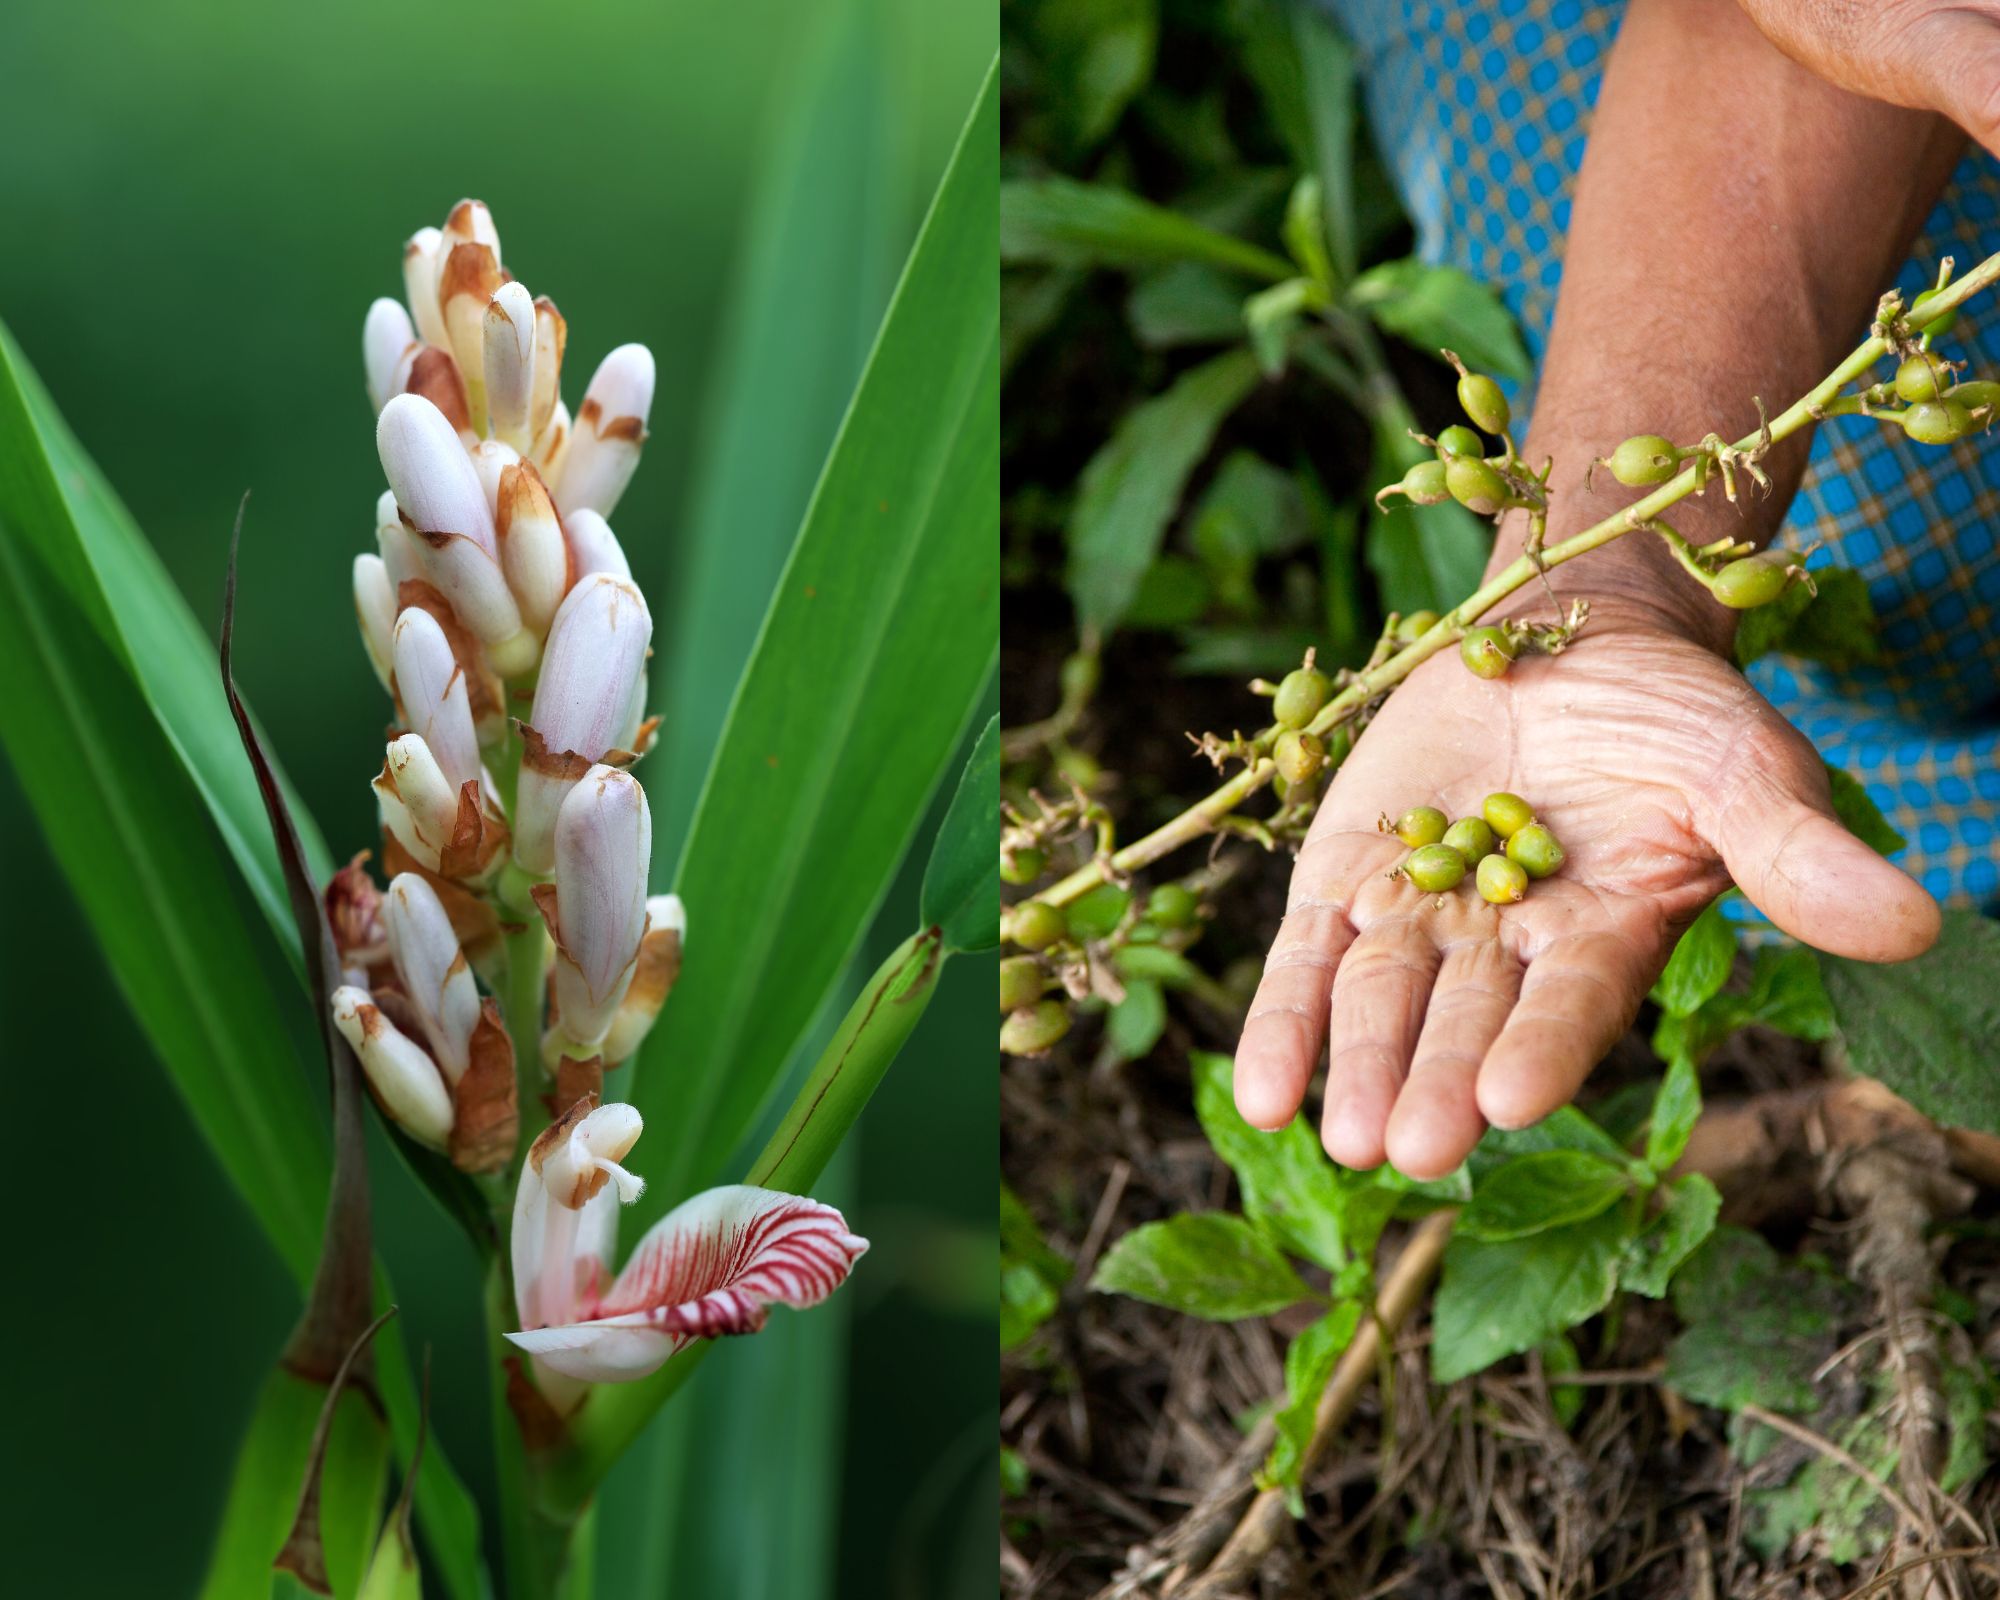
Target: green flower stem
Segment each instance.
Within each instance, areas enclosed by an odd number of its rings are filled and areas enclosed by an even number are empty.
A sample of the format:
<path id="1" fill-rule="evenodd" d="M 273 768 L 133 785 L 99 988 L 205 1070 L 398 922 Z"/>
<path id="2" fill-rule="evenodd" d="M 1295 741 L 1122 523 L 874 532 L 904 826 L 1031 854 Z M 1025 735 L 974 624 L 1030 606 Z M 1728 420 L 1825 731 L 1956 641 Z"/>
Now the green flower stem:
<path id="1" fill-rule="evenodd" d="M 540 1050 L 549 950 L 548 935 L 539 915 L 532 912 L 504 937 L 506 988 L 501 1000 L 503 1016 L 514 1048 L 520 1137 L 516 1153 L 520 1156 L 548 1121 L 542 1099 L 546 1076 L 541 1065 Z"/>
<path id="2" fill-rule="evenodd" d="M 1356 676 L 1309 724 L 1310 731 L 1323 736 L 1355 716 L 1369 702 L 1392 689 L 1424 661 L 1455 642 L 1463 628 L 1551 568 L 1588 553 L 1642 527 L 1697 490 L 1698 466 L 1690 466 L 1640 499 L 1568 539 L 1542 548 L 1539 564 L 1523 554 L 1403 650 Z M 1260 759 L 1179 816 L 1107 858 L 1090 862 L 1034 897 L 1053 906 L 1066 905 L 1097 884 L 1132 872 L 1213 831 L 1228 814 L 1269 783 L 1277 770 L 1268 759 Z M 1842 389 L 1895 349 L 1890 339 L 1875 334 L 1856 348 L 1825 378 L 1768 424 L 1774 442 L 1798 433 L 1825 414 Z M 1914 333 L 2000 279 L 2000 254 L 1994 255 L 1951 284 L 1921 310 L 1901 318 Z M 1752 432 L 1733 447 L 1746 452 L 1760 443 L 1761 434 Z"/>
<path id="3" fill-rule="evenodd" d="M 518 1422 L 507 1396 L 510 1365 L 525 1360 L 501 1335 L 516 1324 L 505 1259 L 496 1259 L 487 1275 L 485 1304 L 490 1352 L 492 1422 L 500 1492 L 507 1595 L 523 1600 L 559 1600 L 577 1592 L 573 1567 L 589 1563 L 573 1560 L 583 1506 L 550 1507 L 539 1494 L 534 1461 L 529 1457 Z"/>

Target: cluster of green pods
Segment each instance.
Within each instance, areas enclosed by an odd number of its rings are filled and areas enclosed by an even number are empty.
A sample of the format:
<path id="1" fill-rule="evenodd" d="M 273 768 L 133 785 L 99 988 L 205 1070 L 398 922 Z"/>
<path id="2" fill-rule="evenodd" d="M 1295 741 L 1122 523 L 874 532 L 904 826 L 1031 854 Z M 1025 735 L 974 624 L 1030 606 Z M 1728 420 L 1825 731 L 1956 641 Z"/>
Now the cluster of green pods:
<path id="1" fill-rule="evenodd" d="M 1455 888 L 1471 874 L 1480 897 L 1497 906 L 1525 899 L 1529 881 L 1548 877 L 1560 869 L 1567 855 L 1551 830 L 1535 819 L 1532 806 L 1518 795 L 1499 791 L 1485 797 L 1479 813 L 1452 820 L 1434 806 L 1413 806 L 1392 822 L 1385 817 L 1382 825 L 1411 850 L 1396 871 L 1424 893 L 1442 894 Z"/>

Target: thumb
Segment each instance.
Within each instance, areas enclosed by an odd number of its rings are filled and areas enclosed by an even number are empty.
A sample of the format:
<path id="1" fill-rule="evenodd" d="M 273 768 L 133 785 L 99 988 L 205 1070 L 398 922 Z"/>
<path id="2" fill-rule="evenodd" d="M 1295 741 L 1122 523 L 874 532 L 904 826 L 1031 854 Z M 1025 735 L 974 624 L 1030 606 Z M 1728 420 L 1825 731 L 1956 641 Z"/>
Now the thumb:
<path id="1" fill-rule="evenodd" d="M 1874 962 L 1902 961 L 1923 953 L 1938 939 L 1941 923 L 1938 905 L 1922 887 L 1851 833 L 1835 816 L 1823 767 L 1815 755 L 1810 762 L 1781 760 L 1743 784 L 1725 803 L 1712 838 L 1732 878 L 1752 903 L 1785 932 L 1830 954 Z"/>
<path id="2" fill-rule="evenodd" d="M 2000 25 L 1968 8 L 1950 7 L 1928 12 L 1916 66 L 1930 108 L 1942 113 L 1989 151 L 2000 155 Z"/>

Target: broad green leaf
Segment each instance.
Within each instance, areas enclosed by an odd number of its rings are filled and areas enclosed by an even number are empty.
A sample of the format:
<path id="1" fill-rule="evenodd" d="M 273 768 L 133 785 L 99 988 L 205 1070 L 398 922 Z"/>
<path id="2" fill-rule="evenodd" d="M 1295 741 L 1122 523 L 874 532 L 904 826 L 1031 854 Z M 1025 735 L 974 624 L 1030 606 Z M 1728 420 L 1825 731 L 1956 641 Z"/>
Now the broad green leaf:
<path id="1" fill-rule="evenodd" d="M 1620 1259 L 1632 1229 L 1625 1208 L 1615 1207 L 1568 1226 L 1500 1242 L 1485 1242 L 1456 1232 L 1447 1248 L 1433 1312 L 1432 1369 L 1436 1382 L 1449 1383 L 1483 1370 L 1502 1358 L 1531 1349 L 1600 1312 L 1615 1292 Z"/>
<path id="2" fill-rule="evenodd" d="M 1865 578 L 1851 569 L 1827 566 L 1812 573 L 1818 594 L 1795 582 L 1774 603 L 1744 612 L 1740 619 L 1734 646 L 1737 663 L 1744 667 L 1762 656 L 1774 652 L 1844 667 L 1872 662 L 1879 657 L 1878 624 Z"/>
<path id="3" fill-rule="evenodd" d="M 920 913 L 924 925 L 941 928 L 946 949 L 960 953 L 993 949 L 999 942 L 999 889 L 997 841 L 999 830 L 999 728 L 997 715 L 988 721 L 961 775 L 959 784 L 932 848 L 921 890 Z"/>
<path id="4" fill-rule="evenodd" d="M 1116 188 L 1060 178 L 1006 182 L 1000 189 L 1000 249 L 1003 262 L 1134 270 L 1188 261 L 1275 283 L 1294 276 L 1294 266 L 1283 257 Z"/>
<path id="5" fill-rule="evenodd" d="M 1107 1019 L 1106 1036 L 1111 1047 L 1122 1060 L 1138 1060 L 1149 1054 L 1158 1042 L 1165 1028 L 1166 1012 L 1163 992 L 1156 980 L 1137 978 L 1127 982 L 1124 998 L 1112 1006 Z"/>
<path id="6" fill-rule="evenodd" d="M 1822 955 L 1824 981 L 1852 1067 L 1882 1082 L 1936 1122 L 2000 1134 L 2000 1072 L 1995 1071 L 1994 1046 L 2000 1038 L 2000 924 L 1971 911 L 1945 911 L 1940 939 L 1930 951 L 1910 961 L 1884 966 Z"/>
<path id="7" fill-rule="evenodd" d="M 109 658 L 136 686 L 145 717 L 166 741 L 169 763 L 189 780 L 287 955 L 297 960 L 296 935 L 262 805 L 216 677 L 213 646 L 125 508 L 70 431 L 5 327 L 0 325 L 0 515 L 22 553 L 35 561 L 75 608 L 75 621 L 93 632 Z M 293 801 L 309 858 L 322 881 L 332 869 L 325 847 L 302 807 Z M 216 549 L 220 575 L 224 528 L 218 526 Z"/>
<path id="8" fill-rule="evenodd" d="M 1135 1229 L 1116 1242 L 1100 1261 L 1090 1284 L 1095 1291 L 1120 1293 L 1204 1319 L 1226 1321 L 1272 1314 L 1311 1297 L 1311 1293 L 1268 1237 L 1243 1218 L 1220 1212 L 1186 1213 Z"/>
<path id="9" fill-rule="evenodd" d="M 1343 1244 L 1342 1215 L 1345 1196 L 1336 1170 L 1304 1117 L 1296 1116 L 1282 1128 L 1269 1132 L 1252 1128 L 1236 1111 L 1233 1094 L 1233 1062 L 1228 1056 L 1197 1052 L 1191 1055 L 1196 1113 L 1213 1148 L 1238 1178 L 1245 1214 L 1267 1226 L 1288 1248 L 1331 1271 L 1340 1269 L 1349 1255 Z"/>
<path id="10" fill-rule="evenodd" d="M 1288 363 L 1293 336 L 1315 298 L 1314 286 L 1305 278 L 1294 278 L 1254 294 L 1244 304 L 1244 320 L 1252 352 L 1265 379 L 1274 381 L 1282 376 Z"/>
<path id="11" fill-rule="evenodd" d="M 1892 856 L 1904 848 L 1908 841 L 1889 824 L 1862 784 L 1843 770 L 1828 764 L 1826 768 L 1836 815 L 1849 830 L 1881 855 Z"/>
<path id="12" fill-rule="evenodd" d="M 1130 412 L 1085 468 L 1069 524 L 1068 586 L 1083 626 L 1106 634 L 1116 627 L 1135 597 L 1142 578 L 1159 553 L 1167 527 L 1179 507 L 1188 477 L 1207 454 L 1221 422 L 1254 390 L 1259 374 L 1252 354 L 1239 349 L 1216 357 L 1182 375 L 1169 389 Z"/>
<path id="13" fill-rule="evenodd" d="M 1127 301 L 1127 318 L 1139 343 L 1160 350 L 1186 344 L 1237 342 L 1244 336 L 1244 292 L 1218 269 L 1185 261 L 1139 280 Z"/>
<path id="14" fill-rule="evenodd" d="M 1665 1204 L 1633 1240 L 1620 1271 L 1620 1287 L 1655 1298 L 1665 1295 L 1675 1272 L 1714 1230 L 1720 1207 L 1720 1195 L 1711 1180 L 1699 1173 L 1689 1175 L 1664 1188 Z"/>
<path id="15" fill-rule="evenodd" d="M 1108 134 L 1130 101 L 1151 79 L 1159 29 L 1158 0 L 1042 0 L 1026 18 L 1036 40 L 1040 70 L 1048 77 L 1043 94 L 1073 154 L 1082 156 Z"/>
<path id="16" fill-rule="evenodd" d="M 1633 1185 L 1624 1164 L 1596 1154 L 1569 1150 L 1549 1150 L 1516 1157 L 1482 1179 L 1456 1225 L 1456 1234 L 1490 1243 L 1518 1239 L 1593 1218 L 1629 1194 Z"/>
<path id="17" fill-rule="evenodd" d="M 1048 1246 L 1032 1216 L 1009 1187 L 1000 1185 L 1000 1240 L 1001 1260 L 1000 1348 L 1003 1352 L 1018 1348 L 1053 1314 L 1059 1302 L 1061 1290 L 1073 1274 L 1072 1263 Z"/>
<path id="18" fill-rule="evenodd" d="M 1206 613 L 1212 601 L 1209 580 L 1203 568 L 1191 559 L 1170 553 L 1160 557 L 1143 573 L 1124 621 L 1126 628 L 1177 629 L 1193 623 Z"/>
<path id="19" fill-rule="evenodd" d="M 1815 1402 L 1812 1374 L 1837 1345 L 1842 1321 L 1859 1297 L 1854 1288 L 1821 1266 L 1783 1260 L 1761 1236 L 1736 1228 L 1721 1228 L 1693 1255 L 1671 1286 L 1674 1309 L 1687 1326 L 1669 1349 L 1664 1381 L 1689 1399 L 1731 1411 L 1750 1403 L 1785 1412 L 1810 1412 Z"/>
<path id="20" fill-rule="evenodd" d="M 1293 1516 L 1304 1515 L 1301 1487 L 1303 1456 L 1313 1432 L 1318 1405 L 1341 1355 L 1352 1341 L 1365 1309 L 1359 1301 L 1351 1300 L 1338 1305 L 1296 1335 L 1287 1348 L 1285 1360 L 1286 1396 L 1284 1404 L 1273 1414 L 1278 1437 L 1260 1475 L 1260 1484 L 1282 1488 Z"/>
<path id="21" fill-rule="evenodd" d="M 1699 1079 L 1694 1061 L 1686 1055 L 1679 1055 L 1670 1060 L 1666 1074 L 1654 1099 L 1648 1124 L 1644 1158 L 1655 1173 L 1665 1173 L 1680 1159 L 1700 1114 L 1702 1102 Z"/>
<path id="22" fill-rule="evenodd" d="M 1746 1004 L 1747 1018 L 1792 1037 L 1819 1042 L 1831 1036 L 1836 1023 L 1815 952 L 1802 946 L 1766 944 L 1757 949 Z"/>
<path id="23" fill-rule="evenodd" d="M 1370 498 L 1364 548 L 1366 563 L 1376 579 L 1384 608 L 1406 614 L 1422 609 L 1445 610 L 1478 588 L 1492 545 L 1493 527 L 1453 501 L 1418 507 L 1397 496 L 1380 505 Z M 1374 490 L 1400 480 L 1411 466 L 1433 456 L 1407 434 L 1414 420 L 1399 396 L 1383 400 L 1374 411 L 1374 449 L 1368 482 Z"/>
<path id="24" fill-rule="evenodd" d="M 1294 183 L 1280 233 L 1287 249 L 1305 277 L 1313 284 L 1330 291 L 1334 278 L 1334 269 L 1328 253 L 1326 220 L 1322 184 L 1317 176 L 1307 174 Z"/>
<path id="25" fill-rule="evenodd" d="M 1111 961 L 1122 979 L 1147 979 L 1168 988 L 1182 988 L 1199 981 L 1201 973 L 1188 957 L 1177 951 L 1155 944 L 1131 943 L 1114 952 Z"/>
<path id="26" fill-rule="evenodd" d="M 1412 257 L 1372 267 L 1353 281 L 1347 300 L 1385 329 L 1430 354 L 1450 348 L 1473 369 L 1506 378 L 1526 380 L 1532 370 L 1512 316 L 1493 290 L 1455 266 L 1426 264 Z"/>
<path id="27" fill-rule="evenodd" d="M 1195 548 L 1206 560 L 1210 554 L 1202 545 L 1201 525 L 1211 517 L 1225 515 L 1244 530 L 1249 553 L 1253 558 L 1291 553 L 1306 543 L 1310 533 L 1303 496 L 1296 478 L 1250 450 L 1233 450 L 1221 461 L 1195 509 Z"/>
<path id="28" fill-rule="evenodd" d="M 1517 1130 L 1489 1129 L 1466 1163 L 1476 1185 L 1506 1160 L 1540 1151 L 1571 1150 L 1590 1152 L 1620 1163 L 1628 1158 L 1626 1149 L 1573 1105 L 1565 1106 L 1530 1127 Z"/>
<path id="29" fill-rule="evenodd" d="M 633 1099 L 670 1148 L 631 1225 L 642 1226 L 719 1165 L 744 1136 L 823 997 L 856 948 L 949 761 L 996 656 L 998 631 L 997 290 L 992 192 L 997 179 L 997 92 L 991 71 L 910 260 L 739 687 L 675 876 L 696 927 L 677 994 L 642 1052 Z"/>
<path id="30" fill-rule="evenodd" d="M 1300 6 L 1291 9 L 1292 28 L 1312 140 L 1314 164 L 1323 195 L 1323 227 L 1330 251 L 1334 281 L 1345 283 L 1354 278 L 1359 260 L 1355 189 L 1356 57 L 1353 47 L 1324 14 L 1312 7 Z"/>
<path id="31" fill-rule="evenodd" d="M 1652 997 L 1670 1016 L 1688 1016 L 1719 991 L 1730 976 L 1737 945 L 1735 931 L 1723 914 L 1721 900 L 1711 903 L 1681 936 L 1653 990 Z"/>

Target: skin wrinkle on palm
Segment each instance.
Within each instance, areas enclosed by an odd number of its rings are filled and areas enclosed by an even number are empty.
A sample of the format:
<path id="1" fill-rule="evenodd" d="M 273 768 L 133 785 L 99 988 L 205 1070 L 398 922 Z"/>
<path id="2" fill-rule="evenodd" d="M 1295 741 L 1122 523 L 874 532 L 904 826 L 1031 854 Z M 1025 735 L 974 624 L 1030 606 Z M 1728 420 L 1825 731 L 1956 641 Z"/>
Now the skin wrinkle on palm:
<path id="1" fill-rule="evenodd" d="M 1723 660 L 1734 617 L 1679 582 L 1655 541 L 1622 539 L 1569 576 L 1592 598 L 1616 596 L 1562 660 L 1524 662 L 1490 686 L 1426 661 L 1391 698 L 1334 782 L 1313 831 L 1337 841 L 1374 810 L 1370 769 L 1387 766 L 1377 788 L 1459 802 L 1470 788 L 1503 786 L 1534 796 L 1572 852 L 1565 874 L 1537 886 L 1537 897 L 1495 916 L 1489 943 L 1522 985 L 1510 1018 L 1485 1017 L 1453 1041 L 1477 1072 L 1437 1084 L 1438 1040 L 1415 1019 L 1455 1006 L 1464 981 L 1373 986 L 1352 1001 L 1370 1015 L 1344 1018 L 1341 973 L 1370 948 L 1371 912 L 1360 859 L 1302 852 L 1295 882 L 1323 900 L 1342 876 L 1354 886 L 1335 974 L 1289 961 L 1267 971 L 1252 1017 L 1280 1002 L 1304 1029 L 1246 1023 L 1236 1076 L 1239 1107 L 1258 1126 L 1280 1125 L 1298 1108 L 1325 1030 L 1331 1050 L 1323 1136 L 1335 1158 L 1364 1168 L 1388 1159 L 1416 1178 L 1453 1168 L 1489 1124 L 1518 1127 L 1564 1104 L 1632 1016 L 1679 933 L 1732 876 L 1781 928 L 1840 953 L 1879 961 L 1917 954 L 1937 936 L 1936 904 L 1833 821 L 1826 780 L 1813 750 Z M 1649 111 L 1727 59 L 1740 76 L 1746 47 L 1755 66 L 1744 90 L 1769 80 L 1792 98 L 1829 105 L 1830 149 L 1777 204 L 1795 208 L 1769 231 L 1839 213 L 1841 184 L 1900 175 L 1909 205 L 1875 209 L 1875 237 L 1837 259 L 1828 284 L 1772 313 L 1773 327 L 1799 331 L 1749 346 L 1801 388 L 1837 354 L 1841 313 L 1860 320 L 1948 169 L 1954 143 L 1918 117 L 1852 104 L 1762 46 L 1732 5 L 1668 9 L 1639 0 L 1622 29 L 1591 136 L 1529 458 L 1579 462 L 1591 452 L 1575 448 L 1614 420 L 1643 424 L 1644 406 L 1676 418 L 1740 401 L 1731 384 L 1746 356 L 1735 329 L 1787 283 L 1785 244 L 1749 239 L 1716 257 L 1713 244 L 1742 234 L 1726 208 L 1678 207 L 1661 186 L 1695 187 L 1707 168 L 1682 137 L 1668 170 Z M 1796 483 L 1804 452 L 1795 446 L 1772 457 L 1780 492 L 1742 505 L 1754 542 L 1770 535 Z M 1342 1069 L 1347 1032 L 1387 1034 L 1372 1081 Z M 1683 506 L 1694 543 L 1743 523 L 1710 498 Z M 1652 345 L 1670 324 L 1683 359 L 1672 374 L 1622 353 Z M 1456 734 L 1485 772 L 1439 770 Z M 1624 396 L 1615 420 L 1600 414 L 1607 361 Z M 1532 614 L 1538 591 L 1523 589 L 1498 615 Z M 1513 531 L 1503 526 L 1494 568 L 1511 558 Z M 1552 522 L 1585 496 L 1554 495 Z M 1726 134 L 1737 150 L 1757 144 L 1735 125 Z M 1640 273 L 1654 288 L 1633 316 Z"/>

